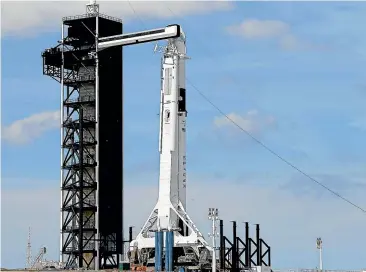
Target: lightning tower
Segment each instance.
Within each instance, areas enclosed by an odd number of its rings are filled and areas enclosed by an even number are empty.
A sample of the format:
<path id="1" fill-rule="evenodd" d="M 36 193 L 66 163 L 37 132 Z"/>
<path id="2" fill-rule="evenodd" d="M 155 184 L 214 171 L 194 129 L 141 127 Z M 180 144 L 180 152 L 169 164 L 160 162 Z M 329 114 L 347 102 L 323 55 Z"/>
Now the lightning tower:
<path id="1" fill-rule="evenodd" d="M 27 247 L 26 264 L 26 268 L 31 268 L 32 262 L 32 258 L 31 241 L 31 229 L 29 226 L 28 233 L 28 238 Z"/>

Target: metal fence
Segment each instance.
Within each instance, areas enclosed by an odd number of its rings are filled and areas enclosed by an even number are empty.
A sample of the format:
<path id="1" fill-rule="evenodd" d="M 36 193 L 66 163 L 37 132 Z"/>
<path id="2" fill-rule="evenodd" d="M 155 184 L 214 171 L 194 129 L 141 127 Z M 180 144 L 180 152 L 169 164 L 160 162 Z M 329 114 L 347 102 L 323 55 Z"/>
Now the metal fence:
<path id="1" fill-rule="evenodd" d="M 276 270 L 278 269 L 272 269 L 273 272 L 366 272 L 366 270 L 329 270 L 323 269 L 322 271 L 319 269 L 307 269 L 297 268 L 295 269 L 282 269 Z"/>

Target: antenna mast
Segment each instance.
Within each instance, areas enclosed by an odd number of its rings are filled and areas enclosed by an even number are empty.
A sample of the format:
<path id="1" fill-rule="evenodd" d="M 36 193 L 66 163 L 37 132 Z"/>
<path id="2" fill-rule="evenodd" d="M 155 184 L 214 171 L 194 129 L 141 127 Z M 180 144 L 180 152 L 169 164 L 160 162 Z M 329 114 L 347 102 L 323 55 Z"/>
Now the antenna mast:
<path id="1" fill-rule="evenodd" d="M 90 3 L 86 5 L 86 13 L 89 14 L 98 14 L 99 12 L 99 4 L 96 3 L 96 0 L 91 0 L 88 2 Z"/>
<path id="2" fill-rule="evenodd" d="M 32 259 L 31 244 L 31 228 L 29 227 L 28 237 L 27 250 L 27 258 L 26 263 L 27 261 L 26 266 L 27 268 L 31 268 L 32 263 Z"/>
<path id="3" fill-rule="evenodd" d="M 322 243 L 322 239 L 319 237 L 316 242 L 317 248 L 319 251 L 319 268 L 320 272 L 323 272 L 323 265 L 322 250 L 323 248 Z"/>

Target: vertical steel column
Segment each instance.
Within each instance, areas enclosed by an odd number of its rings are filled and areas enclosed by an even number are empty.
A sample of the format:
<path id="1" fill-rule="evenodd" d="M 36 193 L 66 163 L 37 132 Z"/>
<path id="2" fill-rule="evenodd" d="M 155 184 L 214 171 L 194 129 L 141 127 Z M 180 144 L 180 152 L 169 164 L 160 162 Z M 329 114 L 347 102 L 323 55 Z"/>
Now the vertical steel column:
<path id="1" fill-rule="evenodd" d="M 173 254 L 174 236 L 174 232 L 172 231 L 167 231 L 166 233 L 165 231 L 166 237 L 166 242 L 165 261 L 165 270 L 171 272 L 173 271 Z"/>
<path id="2" fill-rule="evenodd" d="M 163 232 L 161 231 L 157 231 L 155 235 L 155 271 L 159 272 L 163 270 L 162 263 L 163 245 Z"/>
<path id="3" fill-rule="evenodd" d="M 95 121 L 96 119 L 95 128 L 96 147 L 95 154 L 96 161 L 95 174 L 95 180 L 97 185 L 96 194 L 95 199 L 96 197 L 96 204 L 97 208 L 95 222 L 95 227 L 97 231 L 96 236 L 95 242 L 96 257 L 94 261 L 95 263 L 95 269 L 99 271 L 100 263 L 100 241 L 99 218 L 99 146 L 100 142 L 99 135 L 99 58 L 98 49 L 99 27 L 99 17 L 96 13 L 96 18 L 95 41 L 95 58 L 96 62 L 95 71 L 95 98 L 96 102 L 95 111 Z"/>
<path id="4" fill-rule="evenodd" d="M 237 240 L 236 225 L 236 221 L 232 221 L 233 225 L 233 233 L 232 250 L 232 272 L 237 272 Z"/>
<path id="5" fill-rule="evenodd" d="M 256 237 L 257 249 L 256 253 L 257 259 L 256 265 L 259 266 L 261 266 L 262 265 L 261 250 L 260 232 L 260 229 L 259 224 L 256 224 Z"/>
<path id="6" fill-rule="evenodd" d="M 251 255 L 252 249 L 251 250 L 252 246 L 251 239 L 249 242 L 248 249 L 250 258 L 249 261 L 249 268 L 253 267 L 252 266 L 252 259 Z"/>
<path id="7" fill-rule="evenodd" d="M 159 262 L 160 258 L 159 245 L 159 237 L 158 235 L 159 233 L 158 230 L 155 234 L 155 271 L 158 272 L 160 271 L 159 266 L 160 266 Z"/>
<path id="8" fill-rule="evenodd" d="M 83 267 L 84 260 L 84 256 L 81 252 L 84 248 L 84 208 L 83 210 L 84 194 L 83 190 L 84 188 L 84 171 L 80 171 L 79 182 L 79 236 L 78 245 L 80 253 L 79 255 L 79 268 Z M 84 122 L 83 110 L 82 105 L 79 110 L 79 163 L 80 169 L 82 169 L 84 161 L 84 147 L 83 143 L 84 139 L 83 132 L 83 120 Z"/>
<path id="9" fill-rule="evenodd" d="M 224 270 L 225 266 L 225 244 L 223 230 L 223 220 L 220 220 L 220 270 Z"/>
<path id="10" fill-rule="evenodd" d="M 251 253 L 249 247 L 250 240 L 249 239 L 249 223 L 247 222 L 245 222 L 245 242 L 246 246 L 245 257 L 245 263 L 246 267 L 250 267 L 251 266 L 250 259 L 250 255 Z"/>
<path id="11" fill-rule="evenodd" d="M 173 271 L 174 264 L 173 262 L 174 246 L 174 231 L 170 231 L 169 233 L 170 239 L 169 237 L 170 242 L 170 246 L 169 259 L 169 271 Z"/>
<path id="12" fill-rule="evenodd" d="M 123 138 L 124 132 L 123 134 L 124 128 L 124 105 L 124 97 L 123 78 L 123 46 L 121 47 L 122 55 L 122 75 L 121 73 L 122 81 L 122 114 L 121 119 L 122 133 L 121 137 L 122 143 L 122 166 L 121 164 L 122 172 L 122 204 L 121 202 L 122 208 L 121 207 L 122 213 L 122 224 L 121 222 L 122 227 L 121 234 L 123 240 L 124 234 L 124 193 L 123 195 L 124 189 L 124 143 L 124 136 Z M 124 247 L 122 247 L 122 255 L 124 255 L 125 254 L 124 249 Z M 123 29 L 123 23 L 121 27 L 122 29 L 122 34 L 124 30 Z M 98 29 L 98 36 L 99 34 L 99 27 Z M 131 235 L 132 233 L 132 227 L 131 229 Z"/>
<path id="13" fill-rule="evenodd" d="M 165 234 L 165 270 L 168 271 L 169 271 L 169 259 L 170 243 L 169 238 L 168 231 L 164 232 Z"/>
<path id="14" fill-rule="evenodd" d="M 64 119 L 64 24 L 62 21 L 61 34 L 61 61 L 60 78 L 61 90 L 60 121 L 61 129 L 60 127 L 61 145 L 60 160 L 61 164 L 60 177 L 60 187 L 61 191 L 60 196 L 60 246 L 59 244 L 60 252 L 59 260 L 62 264 L 63 262 L 63 243 L 64 245 L 63 238 L 63 230 L 64 214 L 63 209 L 64 193 L 62 188 L 63 188 L 64 177 L 63 173 L 64 173 L 62 165 L 64 161 L 64 152 L 63 148 L 64 136 L 64 129 L 63 125 Z"/>

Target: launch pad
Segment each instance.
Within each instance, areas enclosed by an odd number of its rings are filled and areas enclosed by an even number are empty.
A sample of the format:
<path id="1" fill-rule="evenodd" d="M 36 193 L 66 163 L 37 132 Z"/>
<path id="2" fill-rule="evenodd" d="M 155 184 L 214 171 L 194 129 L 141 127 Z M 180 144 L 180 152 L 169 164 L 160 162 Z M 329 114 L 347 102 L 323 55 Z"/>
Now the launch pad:
<path id="1" fill-rule="evenodd" d="M 130 45 L 165 40 L 167 45 L 154 49 L 162 54 L 161 75 L 159 151 L 160 157 L 159 194 L 158 200 L 146 222 L 134 240 L 130 237 L 130 243 L 128 255 L 131 263 L 146 266 L 153 263 L 157 271 L 162 271 L 162 254 L 165 247 L 166 270 L 171 271 L 177 267 L 190 267 L 194 270 L 216 270 L 216 261 L 211 265 L 214 248 L 209 245 L 186 211 L 186 122 L 187 118 L 185 77 L 186 45 L 186 36 L 180 25 L 169 25 L 162 28 L 123 34 L 123 21 L 99 13 L 99 5 L 92 1 L 86 7 L 87 14 L 63 18 L 61 39 L 58 45 L 43 52 L 43 73 L 57 80 L 61 85 L 61 165 L 60 262 L 65 263 L 65 269 L 78 268 L 93 270 L 118 268 L 124 254 L 123 245 L 123 78 L 122 47 Z M 230 265 L 235 270 L 236 266 Z"/>

